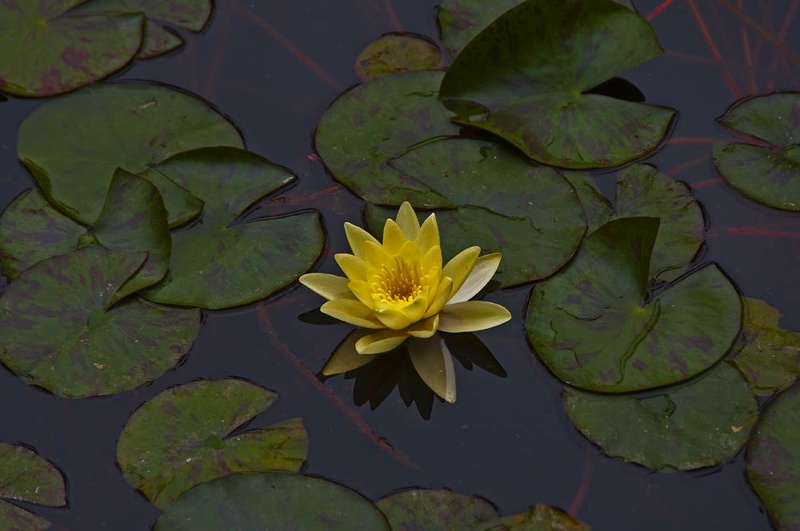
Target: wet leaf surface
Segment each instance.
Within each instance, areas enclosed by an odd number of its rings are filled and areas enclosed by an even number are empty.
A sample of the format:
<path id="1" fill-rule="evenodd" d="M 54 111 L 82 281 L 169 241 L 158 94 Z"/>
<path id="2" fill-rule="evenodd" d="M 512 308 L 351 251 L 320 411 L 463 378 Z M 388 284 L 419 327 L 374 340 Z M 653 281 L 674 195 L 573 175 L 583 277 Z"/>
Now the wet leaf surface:
<path id="1" fill-rule="evenodd" d="M 421 529 L 433 531 L 455 529 L 489 529 L 500 525 L 500 519 L 494 506 L 483 498 L 458 494 L 448 490 L 410 489 L 382 498 L 376 505 L 385 514 L 393 531 L 411 531 Z"/>
<path id="2" fill-rule="evenodd" d="M 501 518 L 503 523 L 509 531 L 589 531 L 590 527 L 572 518 L 565 512 L 557 508 L 543 504 L 537 504 L 529 508 L 526 513 Z"/>
<path id="3" fill-rule="evenodd" d="M 22 508 L 10 503 L 0 500 L 0 528 L 8 530 L 21 531 L 46 531 L 52 528 L 52 524 L 48 521 Z"/>
<path id="4" fill-rule="evenodd" d="M 223 529 L 318 529 L 350 531 L 356 529 L 389 530 L 389 526 L 380 511 L 368 500 L 352 490 L 320 478 L 286 473 L 266 473 L 247 475 L 233 475 L 217 479 L 194 488 L 183 496 L 161 516 L 155 526 L 153 531 L 216 531 Z"/>
<path id="5" fill-rule="evenodd" d="M 436 44 L 425 36 L 403 33 L 405 34 L 387 34 L 369 44 L 356 58 L 355 69 L 358 76 L 362 81 L 366 81 L 394 73 L 413 71 L 422 71 L 440 69 L 443 65 L 443 60 L 441 52 Z"/>
<path id="6" fill-rule="evenodd" d="M 66 491 L 63 477 L 55 466 L 32 450 L 24 446 L 5 443 L 0 443 L 0 497 L 10 499 L 51 506 L 66 506 Z"/>

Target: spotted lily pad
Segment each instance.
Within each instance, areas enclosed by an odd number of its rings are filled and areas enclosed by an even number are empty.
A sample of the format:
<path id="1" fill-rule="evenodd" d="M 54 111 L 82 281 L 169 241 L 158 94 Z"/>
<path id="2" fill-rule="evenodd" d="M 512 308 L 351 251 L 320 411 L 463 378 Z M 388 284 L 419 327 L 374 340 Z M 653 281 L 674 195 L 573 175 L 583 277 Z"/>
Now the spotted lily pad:
<path id="1" fill-rule="evenodd" d="M 85 224 L 92 224 L 98 216 L 115 170 L 118 166 L 135 174 L 179 152 L 210 145 L 243 146 L 243 141 L 235 127 L 205 102 L 169 87 L 140 82 L 126 82 L 97 85 L 48 103 L 30 114 L 20 127 L 17 144 L 18 156 L 31 170 L 44 196 L 63 213 Z M 180 193 L 179 189 L 165 190 L 162 182 L 153 181 L 164 198 L 171 227 L 192 215 L 178 211 L 187 201 L 173 202 L 171 198 Z"/>
<path id="2" fill-rule="evenodd" d="M 146 257 L 146 253 L 122 253 L 93 246 L 41 261 L 20 274 L 5 290 L 0 298 L 0 361 L 30 384 L 38 385 L 62 396 L 77 397 L 114 394 L 132 389 L 157 377 L 176 364 L 190 348 L 198 331 L 200 316 L 198 311 L 170 308 L 130 298 L 111 307 L 119 290 L 141 266 Z"/>
<path id="3" fill-rule="evenodd" d="M 659 225 L 656 218 L 624 218 L 611 221 L 587 236 L 579 252 L 567 268 L 549 280 L 534 287 L 528 309 L 526 328 L 534 350 L 556 376 L 565 382 L 580 388 L 613 393 L 634 391 L 668 385 L 688 379 L 713 365 L 728 351 L 739 331 L 742 309 L 736 289 L 715 264 L 707 265 L 674 282 L 658 293 L 648 293 L 650 260 Z"/>
<path id="4" fill-rule="evenodd" d="M 719 142 L 714 144 L 713 161 L 721 176 L 732 186 L 746 196 L 760 203 L 776 208 L 793 211 L 800 211 L 800 93 L 777 93 L 769 95 L 746 99 L 735 104 L 718 120 L 724 127 L 752 136 L 764 143 Z"/>
<path id="5" fill-rule="evenodd" d="M 376 505 L 385 514 L 393 531 L 409 531 L 424 529 L 431 531 L 457 529 L 490 529 L 500 525 L 500 518 L 494 506 L 483 498 L 459 494 L 446 490 L 410 489 L 383 498 Z"/>
<path id="6" fill-rule="evenodd" d="M 610 456 L 658 470 L 689 470 L 719 464 L 730 459 L 743 447 L 758 416 L 758 405 L 739 372 L 723 362 L 696 379 L 657 392 L 640 395 L 602 395 L 567 389 L 563 395 L 564 408 L 572 421 L 582 434 L 599 446 Z"/>
<path id="7" fill-rule="evenodd" d="M 675 112 L 671 109 L 616 99 L 588 91 L 629 69 L 660 55 L 662 50 L 651 26 L 636 13 L 610 0 L 529 0 L 508 11 L 479 34 L 459 53 L 442 81 L 439 98 L 455 115 L 452 119 L 459 123 L 481 128 L 503 137 L 536 161 L 569 168 L 594 168 L 620 165 L 653 151 L 664 137 Z"/>
<path id="8" fill-rule="evenodd" d="M 357 57 L 355 65 L 356 72 L 360 79 L 366 81 L 387 75 L 400 72 L 433 70 L 443 67 L 443 60 L 441 52 L 436 44 L 426 37 L 404 33 L 402 34 L 386 34 L 369 44 Z"/>
<path id="9" fill-rule="evenodd" d="M 312 266 L 322 251 L 324 237 L 318 213 L 306 211 L 288 216 L 262 219 L 242 220 L 242 215 L 259 200 L 291 183 L 296 178 L 289 171 L 251 152 L 230 147 L 217 147 L 190 151 L 177 155 L 158 165 L 156 169 L 203 201 L 202 221 L 172 234 L 172 253 L 168 276 L 162 283 L 142 293 L 154 302 L 215 309 L 247 304 L 264 298 L 293 282 Z"/>
<path id="10" fill-rule="evenodd" d="M 560 509 L 544 504 L 537 504 L 529 508 L 527 512 L 522 514 L 503 517 L 502 521 L 508 531 L 589 531 L 590 527 L 574 519 Z"/>
<path id="11" fill-rule="evenodd" d="M 135 56 L 141 45 L 145 22 L 141 13 L 81 15 L 75 13 L 72 9 L 87 0 L 4 0 L 0 5 L 0 90 L 20 96 L 50 96 L 70 91 L 106 77 L 127 65 Z"/>
<path id="12" fill-rule="evenodd" d="M 323 479 L 295 474 L 271 473 L 226 476 L 195 487 L 184 495 L 160 517 L 153 531 L 217 531 L 221 529 L 317 529 L 349 531 L 359 529 L 381 531 L 390 529 L 382 513 L 368 500 L 352 490 Z"/>
<path id="13" fill-rule="evenodd" d="M 19 445 L 0 443 L 0 497 L 43 505 L 60 507 L 66 505 L 66 491 L 63 477 L 56 467 L 29 448 Z M 10 530 L 36 531 L 50 529 L 51 523 L 9 502 L 0 501 L 0 528 Z"/>
<path id="14" fill-rule="evenodd" d="M 235 430 L 265 410 L 277 400 L 277 394 L 241 380 L 228 379 L 216 381 L 199 381 L 166 390 L 140 407 L 131 417 L 121 434 L 117 448 L 117 460 L 127 481 L 142 492 L 151 502 L 163 509 L 171 505 L 181 494 L 194 486 L 224 475 L 243 472 L 249 473 L 276 470 L 297 472 L 306 459 L 308 440 L 300 418 L 295 418 L 266 428 L 239 432 Z"/>

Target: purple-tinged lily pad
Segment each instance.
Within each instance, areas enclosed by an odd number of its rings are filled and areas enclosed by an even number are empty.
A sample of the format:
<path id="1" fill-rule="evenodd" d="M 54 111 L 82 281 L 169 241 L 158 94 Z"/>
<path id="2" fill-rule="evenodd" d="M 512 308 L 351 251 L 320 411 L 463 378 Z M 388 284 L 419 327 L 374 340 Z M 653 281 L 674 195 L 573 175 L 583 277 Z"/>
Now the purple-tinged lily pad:
<path id="1" fill-rule="evenodd" d="M 179 154 L 158 165 L 156 169 L 203 201 L 202 221 L 172 234 L 172 252 L 168 275 L 162 283 L 143 292 L 143 296 L 155 302 L 214 309 L 243 305 L 262 299 L 293 282 L 312 266 L 322 251 L 324 237 L 318 213 L 306 211 L 288 216 L 262 219 L 242 220 L 241 216 L 259 200 L 283 188 L 296 178 L 289 171 L 270 162 L 257 154 L 236 148 L 217 147 L 195 150 Z"/>
<path id="2" fill-rule="evenodd" d="M 314 529 L 323 529 L 331 531 L 351 531 L 359 529 L 379 531 L 389 531 L 389 527 L 382 513 L 368 500 L 352 490 L 324 479 L 296 474 L 275 472 L 269 473 L 225 476 L 197 486 L 185 494 L 161 516 L 154 527 L 154 531 L 218 531 L 222 529 L 293 529 L 297 530 Z"/>
<path id="3" fill-rule="evenodd" d="M 23 272 L 5 290 L 0 298 L 0 361 L 27 382 L 63 396 L 75 398 L 118 393 L 135 388 L 159 376 L 179 362 L 192 345 L 200 325 L 200 313 L 196 310 L 169 308 L 130 298 L 112 306 L 121 287 L 140 268 L 147 254 L 109 251 L 98 246 L 91 247 L 43 260 Z"/>
<path id="4" fill-rule="evenodd" d="M 277 401 L 277 394 L 242 380 L 227 379 L 215 381 L 199 381 L 168 389 L 144 404 L 131 416 L 120 437 L 117 448 L 117 460 L 127 481 L 161 509 L 169 507 L 182 493 L 199 484 L 228 474 L 273 471 L 297 472 L 306 460 L 308 440 L 300 418 L 294 418 L 266 428 L 241 431 L 235 431 Z"/>
<path id="5" fill-rule="evenodd" d="M 96 85 L 46 104 L 29 115 L 20 127 L 17 144 L 18 156 L 31 170 L 44 196 L 61 212 L 84 224 L 94 223 L 99 215 L 115 169 L 119 167 L 132 173 L 139 173 L 179 152 L 211 145 L 243 146 L 243 142 L 236 128 L 208 104 L 183 92 L 164 86 L 140 82 L 125 82 Z M 180 211 L 188 201 L 173 203 L 172 199 L 181 189 L 164 190 L 160 182 L 153 181 L 160 191 L 169 213 L 170 226 L 174 226 L 192 216 Z"/>
<path id="6" fill-rule="evenodd" d="M 439 97 L 455 115 L 452 119 L 458 123 L 487 130 L 506 139 L 538 162 L 574 169 L 618 166 L 654 151 L 664 137 L 675 113 L 672 109 L 621 100 L 588 91 L 628 70 L 660 55 L 662 50 L 652 28 L 646 20 L 634 12 L 610 0 L 528 0 L 509 10 L 470 41 L 458 55 L 442 80 Z"/>
<path id="7" fill-rule="evenodd" d="M 367 81 L 390 74 L 401 72 L 434 70 L 442 68 L 443 60 L 441 52 L 436 44 L 426 37 L 404 33 L 402 34 L 387 34 L 372 42 L 358 55 L 355 65 L 355 69 L 358 76 L 362 81 Z"/>
<path id="8" fill-rule="evenodd" d="M 58 507 L 66 505 L 66 490 L 63 476 L 55 466 L 32 450 L 24 446 L 0 443 L 0 498 L 15 500 L 43 505 Z M 0 530 L 44 531 L 51 528 L 50 523 L 42 518 L 9 502 L 0 500 Z"/>
<path id="9" fill-rule="evenodd" d="M 502 522 L 508 531 L 589 531 L 591 527 L 574 519 L 560 509 L 544 504 L 537 504 L 530 507 L 527 512 L 517 515 L 507 516 L 502 518 Z"/>
<path id="10" fill-rule="evenodd" d="M 727 364 L 722 363 L 695 379 L 657 392 L 640 395 L 604 395 L 568 389 L 563 392 L 563 403 L 568 416 L 583 435 L 599 446 L 610 456 L 626 461 L 640 464 L 655 470 L 690 470 L 720 464 L 730 459 L 745 445 L 758 416 L 758 406 L 748 386 L 739 373 Z"/>
<path id="11" fill-rule="evenodd" d="M 448 490 L 410 489 L 385 497 L 378 502 L 377 506 L 387 518 L 393 531 L 410 531 L 422 529 L 433 531 L 456 529 L 493 529 L 500 526 L 500 519 L 496 509 L 491 503 L 480 497 L 458 494 Z"/>
<path id="12" fill-rule="evenodd" d="M 609 222 L 588 236 L 572 262 L 556 276 L 534 287 L 529 304 L 526 325 L 528 336 L 535 351 L 554 374 L 564 382 L 585 389 L 613 393 L 627 392 L 653 388 L 680 382 L 698 374 L 716 363 L 730 348 L 740 329 L 742 309 L 738 294 L 732 284 L 716 265 L 709 264 L 677 280 L 655 295 L 648 293 L 650 259 L 659 228 L 657 218 L 623 218 Z"/>

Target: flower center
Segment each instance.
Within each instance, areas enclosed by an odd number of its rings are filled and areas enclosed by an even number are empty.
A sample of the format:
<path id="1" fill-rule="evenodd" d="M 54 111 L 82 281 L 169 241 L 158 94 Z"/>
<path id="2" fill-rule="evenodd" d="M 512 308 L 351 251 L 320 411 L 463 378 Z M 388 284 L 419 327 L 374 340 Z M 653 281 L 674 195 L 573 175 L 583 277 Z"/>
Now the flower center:
<path id="1" fill-rule="evenodd" d="M 376 301 L 384 303 L 410 303 L 422 292 L 423 284 L 419 261 L 409 262 L 396 256 L 392 263 L 385 264 L 376 273 L 371 284 L 373 295 Z"/>

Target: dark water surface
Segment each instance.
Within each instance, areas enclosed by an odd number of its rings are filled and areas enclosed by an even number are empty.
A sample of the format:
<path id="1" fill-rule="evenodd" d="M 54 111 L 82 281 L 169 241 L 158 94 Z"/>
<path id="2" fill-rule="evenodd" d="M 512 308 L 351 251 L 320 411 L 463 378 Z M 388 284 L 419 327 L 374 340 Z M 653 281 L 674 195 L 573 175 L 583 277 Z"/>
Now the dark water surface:
<path id="1" fill-rule="evenodd" d="M 63 399 L 28 386 L 6 370 L 0 370 L 0 440 L 29 444 L 63 470 L 68 482 L 68 508 L 29 507 L 65 530 L 125 530 L 149 529 L 160 512 L 127 484 L 115 464 L 116 440 L 133 409 L 168 387 L 200 378 L 243 377 L 280 394 L 280 402 L 250 425 L 260 427 L 301 415 L 310 436 L 310 453 L 304 472 L 339 481 L 375 500 L 403 487 L 447 488 L 488 498 L 505 514 L 519 513 L 538 501 L 577 511 L 577 517 L 599 530 L 771 529 L 767 517 L 745 480 L 742 455 L 723 466 L 682 474 L 659 473 L 607 458 L 573 428 L 560 406 L 561 385 L 530 352 L 522 325 L 529 286 L 494 294 L 489 299 L 507 306 L 515 317 L 509 324 L 479 334 L 510 376 L 501 379 L 480 370 L 469 372 L 457 365 L 458 401 L 454 406 L 436 402 L 430 422 L 404 406 L 396 390 L 377 410 L 352 405 L 353 381 L 335 378 L 321 386 L 313 377 L 350 327 L 305 324 L 297 318 L 322 302 L 307 290 L 294 288 L 265 303 L 207 315 L 197 342 L 184 364 L 148 386 L 119 396 L 82 400 Z M 352 63 L 360 50 L 383 33 L 402 29 L 436 38 L 435 0 L 219 0 L 216 13 L 204 35 L 189 35 L 183 51 L 150 61 L 139 62 L 118 77 L 166 82 L 208 98 L 242 129 L 249 149 L 291 169 L 301 178 L 284 201 L 267 204 L 270 215 L 309 207 L 322 210 L 332 252 L 346 251 L 342 222 L 358 222 L 362 202 L 336 183 L 313 156 L 312 133 L 319 118 L 339 92 L 357 83 Z M 745 295 L 764 300 L 784 313 L 783 327 L 800 330 L 800 217 L 753 204 L 719 181 L 710 161 L 711 139 L 731 138 L 713 122 L 740 95 L 800 89 L 800 66 L 780 54 L 781 24 L 799 10 L 797 0 L 675 0 L 638 0 L 639 12 L 650 15 L 667 54 L 624 76 L 639 87 L 651 103 L 675 107 L 681 112 L 670 143 L 648 161 L 693 186 L 710 219 L 704 260 L 717 261 Z M 33 183 L 16 158 L 15 138 L 20 122 L 43 101 L 13 100 L 0 104 L 0 195 L 3 206 Z M 781 44 L 800 56 L 800 16 L 797 12 Z M 338 271 L 329 252 L 321 262 L 320 271 Z M 732 13 L 745 4 L 746 19 Z M 723 60 L 717 62 L 710 41 Z"/>

